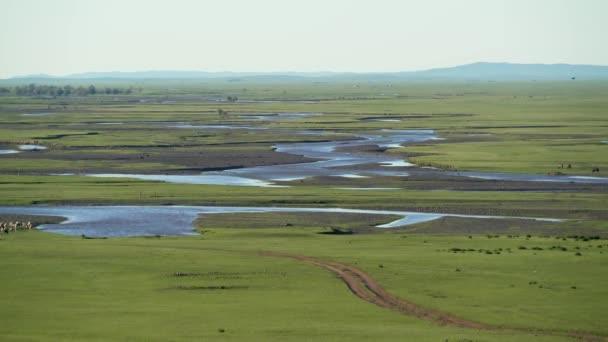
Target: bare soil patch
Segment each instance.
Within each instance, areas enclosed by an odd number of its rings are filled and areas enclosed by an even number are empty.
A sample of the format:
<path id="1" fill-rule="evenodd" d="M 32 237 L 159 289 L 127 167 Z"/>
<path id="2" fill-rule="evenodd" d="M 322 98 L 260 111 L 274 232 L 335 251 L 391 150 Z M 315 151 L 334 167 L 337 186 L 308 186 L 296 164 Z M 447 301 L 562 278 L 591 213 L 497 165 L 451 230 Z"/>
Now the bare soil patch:
<path id="1" fill-rule="evenodd" d="M 240 147 L 222 148 L 209 148 L 199 147 L 195 148 L 147 147 L 142 147 L 135 149 L 116 149 L 116 153 L 95 151 L 90 149 L 73 149 L 38 151 L 34 153 L 19 153 L 1 157 L 22 160 L 49 160 L 108 162 L 110 166 L 106 167 L 87 166 L 85 170 L 76 170 L 68 168 L 44 168 L 40 170 L 4 170 L 3 173 L 68 173 L 76 172 L 97 173 L 125 173 L 125 169 L 119 168 L 125 164 L 159 164 L 159 167 L 136 169 L 127 172 L 143 174 L 197 174 L 201 172 L 270 165 L 299 163 L 316 161 L 314 159 L 292 154 L 277 152 L 257 144 L 246 144 Z"/>
<path id="2" fill-rule="evenodd" d="M 296 229 L 301 228 L 318 228 L 322 229 L 321 233 L 340 235 L 340 232 L 344 234 L 380 232 L 384 230 L 375 226 L 390 222 L 402 218 L 401 216 L 393 215 L 379 215 L 352 213 L 310 213 L 271 212 L 267 213 L 237 213 L 215 214 L 201 214 L 194 222 L 195 226 L 201 228 L 228 228 L 251 229 L 276 228 Z"/>

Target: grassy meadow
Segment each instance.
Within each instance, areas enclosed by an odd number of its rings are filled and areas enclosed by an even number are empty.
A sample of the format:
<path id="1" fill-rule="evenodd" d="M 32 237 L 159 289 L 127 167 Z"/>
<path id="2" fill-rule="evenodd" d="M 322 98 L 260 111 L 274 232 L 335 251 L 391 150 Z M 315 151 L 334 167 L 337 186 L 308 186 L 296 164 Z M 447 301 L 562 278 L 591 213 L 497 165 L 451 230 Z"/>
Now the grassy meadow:
<path id="1" fill-rule="evenodd" d="M 429 307 L 486 323 L 522 328 L 538 328 L 554 330 L 582 330 L 606 335 L 606 307 L 600 299 L 606 297 L 604 264 L 608 247 L 605 240 L 587 242 L 536 237 L 498 238 L 455 236 L 421 236 L 393 234 L 333 236 L 316 234 L 320 229 L 295 227 L 258 230 L 205 228 L 203 236 L 90 240 L 35 232 L 19 232 L 2 239 L 0 252 L 3 262 L 3 295 L 0 300 L 6 318 L 0 330 L 5 340 L 111 340 L 127 338 L 131 340 L 183 340 L 198 339 L 231 340 L 386 340 L 413 339 L 423 341 L 449 340 L 536 341 L 568 340 L 564 337 L 510 331 L 481 331 L 438 326 L 393 312 L 362 301 L 351 294 L 345 285 L 324 269 L 292 260 L 258 255 L 258 251 L 269 250 L 312 255 L 356 265 L 368 272 L 392 293 Z M 566 247 L 568 251 L 550 249 L 555 245 Z M 454 247 L 468 252 L 451 252 Z"/>

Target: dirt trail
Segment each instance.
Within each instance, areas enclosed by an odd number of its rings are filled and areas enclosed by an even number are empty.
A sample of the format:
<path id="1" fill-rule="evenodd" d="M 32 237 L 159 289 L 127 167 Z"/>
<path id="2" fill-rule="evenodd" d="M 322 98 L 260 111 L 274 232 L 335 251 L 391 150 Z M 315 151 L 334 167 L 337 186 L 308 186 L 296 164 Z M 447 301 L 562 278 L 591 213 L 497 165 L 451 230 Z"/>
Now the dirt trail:
<path id="1" fill-rule="evenodd" d="M 562 336 L 567 336 L 586 341 L 608 341 L 608 337 L 600 336 L 584 332 L 555 331 L 551 330 L 524 328 L 514 328 L 491 325 L 457 317 L 447 313 L 427 308 L 397 297 L 390 294 L 367 274 L 361 270 L 352 266 L 332 261 L 305 256 L 271 252 L 261 252 L 260 255 L 289 258 L 321 267 L 337 275 L 357 297 L 379 306 L 396 311 L 402 314 L 425 320 L 439 325 L 482 330 L 507 331 L 521 332 L 535 334 Z"/>

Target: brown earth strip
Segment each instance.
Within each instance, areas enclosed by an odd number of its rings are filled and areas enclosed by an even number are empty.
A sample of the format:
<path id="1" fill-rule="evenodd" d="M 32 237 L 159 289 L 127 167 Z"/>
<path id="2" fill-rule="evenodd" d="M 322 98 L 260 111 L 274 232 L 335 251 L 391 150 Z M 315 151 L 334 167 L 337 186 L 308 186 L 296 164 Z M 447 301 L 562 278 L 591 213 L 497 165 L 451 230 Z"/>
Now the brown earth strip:
<path id="1" fill-rule="evenodd" d="M 282 164 L 290 164 L 316 161 L 316 159 L 308 158 L 299 155 L 277 152 L 268 147 L 258 144 L 247 144 L 240 148 L 219 148 L 215 149 L 205 148 L 164 148 L 140 147 L 131 153 L 123 153 L 119 150 L 115 153 L 104 151 L 92 151 L 88 149 L 69 149 L 38 151 L 34 153 L 23 153 L 4 155 L 2 159 L 27 160 L 40 160 L 81 161 L 108 162 L 107 166 L 90 166 L 80 170 L 75 170 L 68 167 L 64 168 L 40 168 L 36 166 L 29 170 L 22 168 L 18 170 L 5 169 L 1 173 L 9 174 L 14 173 L 65 173 L 86 171 L 88 173 L 125 173 L 123 166 L 127 164 L 133 164 L 132 173 L 153 174 L 198 174 L 205 171 L 214 171 L 238 168 Z M 158 167 L 137 169 L 137 164 L 158 164 Z"/>
<path id="2" fill-rule="evenodd" d="M 499 219 L 485 218 L 444 217 L 434 220 L 401 227 L 398 233 L 417 234 L 440 235 L 464 235 L 469 234 L 478 235 L 482 234 L 515 235 L 515 236 L 531 234 L 537 236 L 552 236 L 564 237 L 577 235 L 586 236 L 598 236 L 604 238 L 608 238 L 608 230 L 586 226 L 584 221 L 550 222 L 526 219 L 508 218 Z"/>
<path id="3" fill-rule="evenodd" d="M 352 266 L 331 261 L 306 256 L 272 252 L 260 252 L 260 255 L 289 258 L 304 262 L 321 267 L 337 275 L 347 286 L 353 294 L 366 301 L 382 307 L 396 311 L 404 315 L 410 316 L 444 326 L 482 330 L 507 331 L 559 336 L 567 336 L 586 341 L 608 341 L 607 337 L 595 335 L 591 333 L 583 332 L 557 331 L 528 328 L 515 328 L 491 325 L 462 318 L 443 312 L 424 307 L 392 295 L 385 290 L 366 273 L 359 269 Z"/>
<path id="4" fill-rule="evenodd" d="M 287 212 L 267 212 L 265 213 L 227 213 L 199 214 L 198 218 L 193 222 L 194 226 L 200 229 L 216 228 L 239 229 L 264 229 L 268 228 L 299 229 L 304 229 L 308 228 L 319 230 L 319 234 L 336 234 L 336 235 L 348 233 L 352 234 L 375 233 L 386 231 L 375 226 L 394 221 L 402 218 L 402 216 L 396 215 L 384 215 L 353 213 L 324 213 L 320 212 L 313 215 L 309 213 Z"/>
<path id="5" fill-rule="evenodd" d="M 360 188 L 380 188 L 384 187 L 426 191 L 433 190 L 458 191 L 486 191 L 519 192 L 523 194 L 527 192 L 582 192 L 595 193 L 608 192 L 608 184 L 553 182 L 537 182 L 494 180 L 484 179 L 450 175 L 443 171 L 422 169 L 415 167 L 384 167 L 377 164 L 366 164 L 357 166 L 351 166 L 349 170 L 372 171 L 399 171 L 406 172 L 410 176 L 376 176 L 368 178 L 351 178 L 326 176 L 303 179 L 296 182 L 290 181 L 276 182 L 281 185 L 318 186 L 351 187 Z M 334 169 L 348 169 L 338 167 Z"/>

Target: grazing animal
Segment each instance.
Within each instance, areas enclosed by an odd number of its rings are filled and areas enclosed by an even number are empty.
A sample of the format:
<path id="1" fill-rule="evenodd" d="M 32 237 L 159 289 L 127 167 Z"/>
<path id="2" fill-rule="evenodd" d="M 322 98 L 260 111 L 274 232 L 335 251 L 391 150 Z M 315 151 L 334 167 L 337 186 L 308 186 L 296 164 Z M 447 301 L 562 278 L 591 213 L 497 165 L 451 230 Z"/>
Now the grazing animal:
<path id="1" fill-rule="evenodd" d="M 0 222 L 0 233 L 7 233 L 20 230 L 31 230 L 35 227 L 33 225 L 30 221 L 24 222 L 17 221 L 15 222 Z"/>
<path id="2" fill-rule="evenodd" d="M 567 168 L 570 169 L 572 168 L 571 164 L 568 164 Z"/>
<path id="3" fill-rule="evenodd" d="M 599 174 L 599 171 L 600 173 L 599 168 L 593 168 L 592 173 L 598 172 Z"/>

